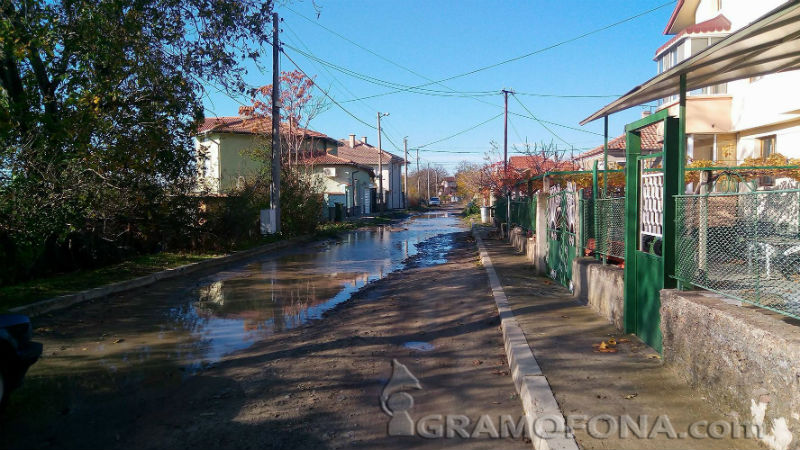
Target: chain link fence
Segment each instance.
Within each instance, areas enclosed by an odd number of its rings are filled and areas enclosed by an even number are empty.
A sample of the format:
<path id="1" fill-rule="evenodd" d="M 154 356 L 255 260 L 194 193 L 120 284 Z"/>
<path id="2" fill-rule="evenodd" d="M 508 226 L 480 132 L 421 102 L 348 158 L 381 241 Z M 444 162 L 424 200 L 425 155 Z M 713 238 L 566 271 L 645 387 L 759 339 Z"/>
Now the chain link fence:
<path id="1" fill-rule="evenodd" d="M 617 197 L 615 198 L 597 198 L 594 212 L 595 224 L 595 253 L 601 255 L 625 260 L 625 197 Z"/>
<path id="2" fill-rule="evenodd" d="M 676 196 L 676 277 L 681 281 L 793 317 L 800 319 L 800 190 L 760 191 L 742 193 Z"/>

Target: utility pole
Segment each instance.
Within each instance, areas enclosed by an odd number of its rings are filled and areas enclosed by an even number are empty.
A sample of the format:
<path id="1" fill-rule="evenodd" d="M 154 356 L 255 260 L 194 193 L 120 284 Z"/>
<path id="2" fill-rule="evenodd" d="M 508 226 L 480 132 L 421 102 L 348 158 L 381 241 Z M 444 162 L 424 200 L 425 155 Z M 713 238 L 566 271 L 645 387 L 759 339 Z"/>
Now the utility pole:
<path id="1" fill-rule="evenodd" d="M 508 158 L 507 154 L 508 134 L 508 94 L 514 92 L 504 89 L 502 91 L 504 95 L 504 176 L 505 184 L 508 183 Z M 506 186 L 506 202 L 507 206 L 506 217 L 507 220 L 506 233 L 510 233 L 510 221 L 511 217 L 510 198 L 511 198 L 510 191 L 510 186 Z"/>
<path id="2" fill-rule="evenodd" d="M 272 149 L 271 182 L 271 205 L 274 210 L 275 216 L 275 233 L 280 233 L 281 225 L 280 190 L 281 160 L 280 129 L 280 80 L 279 76 L 280 72 L 279 57 L 280 53 L 279 30 L 279 19 L 277 13 L 273 13 L 273 71 L 272 104 L 272 132 L 271 145 Z"/>
<path id="3" fill-rule="evenodd" d="M 438 171 L 436 170 L 434 170 L 434 176 L 435 180 L 434 187 L 434 193 L 438 195 L 439 184 L 438 179 Z"/>
<path id="4" fill-rule="evenodd" d="M 379 187 L 378 192 L 380 203 L 380 209 L 381 213 L 385 213 L 385 203 L 383 187 L 382 156 L 381 133 L 381 118 L 389 115 L 389 113 L 385 113 L 377 112 L 377 124 L 378 144 L 379 162 L 378 166 L 379 178 Z"/>
<path id="5" fill-rule="evenodd" d="M 404 137 L 404 181 L 403 185 L 404 189 L 404 199 L 403 203 L 404 209 L 408 209 L 408 187 L 407 183 L 408 169 L 408 156 L 407 137 Z"/>
<path id="6" fill-rule="evenodd" d="M 417 148 L 416 151 L 416 162 L 417 184 L 417 188 L 418 198 L 421 198 L 421 181 L 420 177 L 419 158 L 419 148 Z"/>
<path id="7" fill-rule="evenodd" d="M 428 163 L 426 172 L 427 180 L 427 189 L 426 187 L 427 195 L 427 201 L 429 205 L 431 195 L 430 194 L 430 163 Z"/>

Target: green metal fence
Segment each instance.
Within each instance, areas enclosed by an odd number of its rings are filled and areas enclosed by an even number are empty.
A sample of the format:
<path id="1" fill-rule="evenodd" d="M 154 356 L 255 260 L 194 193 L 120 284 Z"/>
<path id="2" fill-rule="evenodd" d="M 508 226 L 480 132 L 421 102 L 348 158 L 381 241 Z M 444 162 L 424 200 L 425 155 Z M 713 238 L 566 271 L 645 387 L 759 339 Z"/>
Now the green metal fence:
<path id="1" fill-rule="evenodd" d="M 595 216 L 594 199 L 590 197 L 588 198 L 579 198 L 579 209 L 581 229 L 579 246 L 580 254 L 584 254 L 584 250 L 593 251 L 595 246 L 593 243 L 595 242 Z"/>
<path id="2" fill-rule="evenodd" d="M 625 211 L 625 197 L 619 197 L 617 198 L 598 198 L 596 201 L 594 214 L 595 222 L 595 253 L 609 257 L 625 259 L 625 241 L 624 237 Z"/>
<path id="3" fill-rule="evenodd" d="M 536 198 L 526 199 L 514 200 L 511 201 L 511 221 L 512 225 L 519 226 L 529 231 L 535 231 L 536 221 Z"/>
<path id="4" fill-rule="evenodd" d="M 504 223 L 506 222 L 507 209 L 506 202 L 506 198 L 498 198 L 495 202 L 494 207 L 494 211 L 495 217 L 499 222 Z"/>
<path id="5" fill-rule="evenodd" d="M 684 282 L 796 318 L 800 318 L 800 190 L 782 190 L 724 194 L 690 195 L 676 195 L 676 278 Z"/>

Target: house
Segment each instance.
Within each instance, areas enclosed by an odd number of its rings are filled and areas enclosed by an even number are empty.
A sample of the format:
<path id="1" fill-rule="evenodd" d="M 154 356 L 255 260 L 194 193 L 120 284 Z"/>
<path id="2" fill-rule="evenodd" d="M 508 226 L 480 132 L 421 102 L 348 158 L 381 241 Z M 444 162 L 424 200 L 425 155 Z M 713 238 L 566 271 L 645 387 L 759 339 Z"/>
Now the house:
<path id="1" fill-rule="evenodd" d="M 660 124 L 654 124 L 641 129 L 642 149 L 642 154 L 661 152 L 663 144 L 663 131 Z M 580 170 L 593 170 L 594 162 L 598 161 L 598 169 L 604 169 L 605 158 L 604 153 L 604 146 L 601 145 L 590 150 L 584 152 L 576 156 L 573 161 Z M 624 134 L 608 140 L 608 160 L 610 169 L 617 167 L 621 168 L 625 165 L 626 139 Z"/>
<path id="2" fill-rule="evenodd" d="M 340 205 L 344 208 L 347 216 L 359 216 L 373 212 L 372 203 L 372 192 L 374 184 L 375 173 L 370 167 L 327 153 L 304 159 L 303 163 L 312 167 L 313 172 L 324 185 L 325 200 L 327 207 L 334 207 Z"/>
<path id="3" fill-rule="evenodd" d="M 336 156 L 363 166 L 368 167 L 379 177 L 382 173 L 383 183 L 383 195 L 386 209 L 398 209 L 404 207 L 402 183 L 402 168 L 405 160 L 386 151 L 377 148 L 367 143 L 367 139 L 365 135 L 359 142 L 353 133 L 347 139 L 339 141 L 335 153 L 330 153 Z M 379 180 L 375 179 L 373 188 L 376 200 L 372 204 L 374 211 L 379 207 L 377 200 L 379 184 Z M 378 164 L 383 165 L 380 169 Z"/>
<path id="4" fill-rule="evenodd" d="M 557 171 L 576 170 L 573 161 L 555 159 L 539 155 L 532 154 L 530 155 L 521 155 L 508 157 L 508 169 L 515 172 L 517 178 L 526 178 L 540 175 L 549 171 Z M 502 166 L 499 167 L 502 171 Z"/>
<path id="5" fill-rule="evenodd" d="M 779 72 L 772 74 L 715 85 L 688 93 L 686 111 L 687 155 L 692 160 L 712 160 L 735 165 L 747 158 L 765 159 L 770 155 L 778 152 L 788 157 L 800 157 L 800 89 L 800 71 Z M 719 41 L 788 1 L 784 0 L 679 0 L 663 33 L 672 36 L 667 42 L 657 49 L 654 58 L 661 73 Z M 660 100 L 660 109 L 668 108 L 671 115 L 678 116 L 677 95 Z"/>
<path id="6" fill-rule="evenodd" d="M 442 181 L 440 186 L 438 190 L 438 197 L 449 199 L 452 203 L 458 201 L 457 194 L 457 185 L 456 180 L 454 176 L 446 176 Z"/>
<path id="7" fill-rule="evenodd" d="M 213 195 L 223 195 L 241 185 L 264 168 L 264 161 L 259 160 L 259 151 L 269 147 L 271 128 L 271 118 L 244 116 L 206 118 L 195 136 L 201 184 L 200 188 Z M 348 215 L 359 215 L 371 212 L 370 203 L 374 174 L 370 167 L 335 155 L 339 141 L 317 131 L 298 127 L 292 130 L 302 141 L 294 161 L 311 167 L 323 184 L 326 203 L 331 208 L 339 204 L 346 209 Z M 288 125 L 282 124 L 283 133 L 289 133 Z"/>

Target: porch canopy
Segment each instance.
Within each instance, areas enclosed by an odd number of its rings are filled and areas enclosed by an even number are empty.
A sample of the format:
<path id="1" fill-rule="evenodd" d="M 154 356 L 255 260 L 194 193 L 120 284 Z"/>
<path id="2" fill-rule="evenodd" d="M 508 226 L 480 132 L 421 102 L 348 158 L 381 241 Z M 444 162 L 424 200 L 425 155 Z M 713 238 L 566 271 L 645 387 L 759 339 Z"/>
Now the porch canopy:
<path id="1" fill-rule="evenodd" d="M 744 28 L 730 35 L 721 41 L 647 81 L 585 119 L 579 123 L 584 125 L 597 119 L 655 100 L 668 97 L 679 93 L 681 75 L 686 77 L 686 91 L 691 91 L 709 86 L 746 78 L 791 70 L 800 69 L 800 5 L 800 0 L 793 0 L 776 9 Z"/>

